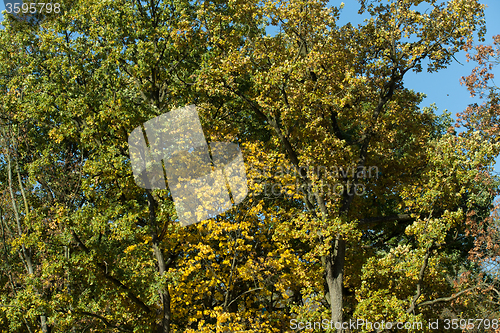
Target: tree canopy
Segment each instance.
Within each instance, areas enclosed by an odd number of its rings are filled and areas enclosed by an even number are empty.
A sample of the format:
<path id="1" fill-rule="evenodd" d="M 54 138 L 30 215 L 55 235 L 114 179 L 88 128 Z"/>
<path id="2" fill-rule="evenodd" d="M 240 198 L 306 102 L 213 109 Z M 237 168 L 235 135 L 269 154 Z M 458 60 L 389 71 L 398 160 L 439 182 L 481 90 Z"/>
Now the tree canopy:
<path id="1" fill-rule="evenodd" d="M 18 20 L 8 14 L 0 34 L 0 79 L 1 97 L 0 130 L 0 332 L 290 332 L 300 328 L 310 332 L 392 332 L 391 327 L 342 326 L 351 321 L 423 324 L 410 327 L 411 332 L 444 332 L 452 328 L 480 332 L 500 332 L 498 264 L 500 232 L 494 202 L 500 182 L 492 170 L 498 153 L 498 87 L 491 85 L 491 70 L 498 61 L 498 36 L 492 46 L 476 45 L 474 41 L 485 42 L 484 6 L 477 0 L 428 1 L 406 0 L 360 0 L 360 12 L 370 16 L 362 25 L 337 25 L 342 9 L 322 0 L 256 1 L 79 0 L 63 3 L 62 12 L 35 22 Z M 130 133 L 149 120 L 187 105 L 196 105 L 207 142 L 237 142 L 244 158 L 248 183 L 247 198 L 220 215 L 188 226 L 181 226 L 171 189 L 144 189 L 135 182 L 128 143 Z M 480 66 L 463 80 L 472 93 L 484 91 L 485 104 L 462 110 L 456 125 L 449 113 L 440 114 L 436 107 L 420 107 L 425 94 L 405 87 L 405 75 L 413 71 L 435 72 L 446 68 L 462 49 Z M 270 26 L 279 31 L 274 35 L 265 32 Z"/>

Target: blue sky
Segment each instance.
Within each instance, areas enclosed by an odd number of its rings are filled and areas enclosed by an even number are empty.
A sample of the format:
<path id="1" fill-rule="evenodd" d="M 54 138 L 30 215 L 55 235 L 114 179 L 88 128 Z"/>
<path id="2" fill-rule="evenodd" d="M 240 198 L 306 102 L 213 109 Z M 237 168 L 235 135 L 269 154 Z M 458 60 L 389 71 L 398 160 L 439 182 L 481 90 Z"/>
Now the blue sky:
<path id="1" fill-rule="evenodd" d="M 470 104 L 474 102 L 479 102 L 479 98 L 471 98 L 465 86 L 460 85 L 459 78 L 470 74 L 475 64 L 466 62 L 466 53 L 463 51 L 456 55 L 456 59 L 462 63 L 454 62 L 447 68 L 434 73 L 427 73 L 425 70 L 420 73 L 409 72 L 405 77 L 405 86 L 416 91 L 425 93 L 427 97 L 421 106 L 428 106 L 432 103 L 435 103 L 441 112 L 445 109 L 452 112 L 452 115 L 462 111 Z M 493 36 L 500 33 L 500 21 L 498 17 L 500 13 L 500 1 L 496 0 L 487 0 L 481 2 L 487 5 L 485 12 L 487 32 L 485 43 L 490 44 Z M 358 1 L 347 0 L 341 15 L 339 24 L 344 24 L 348 22 L 361 22 L 362 18 L 357 13 L 359 6 Z M 500 68 L 496 67 L 495 72 L 500 77 Z"/>
<path id="2" fill-rule="evenodd" d="M 476 64 L 466 62 L 466 52 L 462 51 L 456 55 L 456 58 L 461 64 L 454 61 L 448 68 L 433 73 L 429 73 L 424 70 L 420 73 L 410 72 L 405 75 L 405 86 L 418 92 L 426 93 L 427 97 L 423 102 L 421 106 L 428 106 L 435 103 L 441 114 L 445 109 L 451 112 L 453 116 L 462 111 L 470 104 L 475 102 L 480 103 L 479 98 L 471 98 L 465 86 L 460 85 L 460 77 L 469 75 Z M 500 0 L 487 0 L 480 2 L 487 5 L 485 12 L 487 32 L 485 44 L 492 44 L 492 36 L 500 33 L 500 22 L 499 18 L 500 10 Z M 344 8 L 341 13 L 339 24 L 340 26 L 349 22 L 354 23 L 361 23 L 363 19 L 357 12 L 359 8 L 359 1 L 351 0 L 346 0 Z M 494 72 L 496 76 L 500 76 L 500 67 L 496 67 Z M 339 3 L 339 1 L 330 1 L 331 4 Z"/>
<path id="3" fill-rule="evenodd" d="M 451 65 L 446 68 L 433 73 L 429 73 L 424 70 L 420 73 L 410 72 L 405 75 L 404 84 L 408 88 L 427 95 L 420 107 L 430 106 L 434 102 L 438 108 L 438 114 L 446 110 L 450 111 L 454 119 L 456 119 L 456 114 L 466 109 L 469 104 L 474 103 L 482 104 L 478 97 L 474 98 L 471 97 L 466 87 L 460 84 L 460 77 L 469 75 L 474 67 L 476 66 L 474 62 L 467 63 L 466 58 L 466 52 L 462 51 L 454 56 L 461 64 L 454 61 Z M 485 16 L 487 32 L 485 38 L 485 44 L 492 44 L 492 36 L 500 34 L 500 0 L 485 0 L 480 2 L 487 6 L 485 10 Z M 360 23 L 364 20 L 357 12 L 359 8 L 359 1 L 351 0 L 344 0 L 345 5 L 340 17 L 339 26 L 349 22 L 354 23 Z M 500 77 L 500 66 L 497 66 L 493 72 L 496 77 Z M 495 168 L 495 171 L 500 174 L 500 158 L 498 158 Z M 337 4 L 341 1 L 331 1 L 330 4 Z"/>

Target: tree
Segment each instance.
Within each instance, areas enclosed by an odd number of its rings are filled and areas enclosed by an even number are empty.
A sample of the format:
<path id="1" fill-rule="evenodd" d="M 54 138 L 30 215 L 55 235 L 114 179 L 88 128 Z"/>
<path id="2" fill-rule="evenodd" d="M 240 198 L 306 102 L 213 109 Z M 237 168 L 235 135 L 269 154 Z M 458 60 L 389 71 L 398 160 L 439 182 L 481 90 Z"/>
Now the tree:
<path id="1" fill-rule="evenodd" d="M 472 97 L 478 95 L 484 102 L 480 105 L 473 103 L 461 114 L 456 126 L 462 126 L 467 130 L 460 134 L 466 136 L 477 135 L 482 142 L 488 142 L 494 144 L 498 142 L 498 102 L 499 90 L 494 81 L 493 71 L 500 61 L 500 36 L 493 36 L 493 42 L 490 46 L 481 44 L 473 46 L 470 42 L 464 47 L 467 52 L 467 61 L 474 61 L 477 65 L 468 76 L 462 77 L 461 82 L 466 85 Z M 477 316 L 486 317 L 498 317 L 498 244 L 499 235 L 498 224 L 498 203 L 496 203 L 495 208 L 491 214 L 473 211 L 467 220 L 471 230 L 475 236 L 474 245 L 470 252 L 470 259 L 483 267 L 484 283 L 477 297 L 483 305 L 477 308 Z"/>
<path id="2" fill-rule="evenodd" d="M 473 61 L 477 63 L 471 74 L 461 79 L 462 84 L 465 84 L 473 98 L 478 94 L 481 99 L 487 99 L 481 106 L 476 103 L 469 106 L 461 115 L 459 125 L 463 126 L 469 130 L 479 130 L 486 139 L 495 141 L 498 130 L 498 99 L 499 89 L 494 82 L 494 75 L 492 72 L 494 68 L 500 62 L 500 35 L 493 36 L 493 45 L 481 45 L 474 46 L 470 41 L 464 48 L 467 52 L 467 61 Z M 474 54 L 471 50 L 475 51 Z"/>
<path id="3" fill-rule="evenodd" d="M 2 234 L 0 292 L 0 329 L 15 332 L 82 332 L 192 332 L 237 331 L 280 332 L 290 330 L 290 320 L 321 320 L 329 317 L 334 323 L 354 318 L 372 321 L 431 320 L 435 311 L 472 311 L 470 301 L 485 275 L 477 261 L 468 256 L 483 231 L 498 184 L 488 171 L 499 151 L 496 142 L 478 140 L 478 133 L 461 136 L 446 132 L 450 116 L 436 117 L 434 108 L 418 108 L 423 96 L 404 87 L 404 76 L 409 70 L 421 71 L 426 60 L 431 72 L 445 67 L 476 32 L 483 36 L 482 6 L 476 1 L 427 2 L 430 9 L 423 14 L 414 7 L 418 1 L 379 2 L 361 1 L 361 9 L 372 17 L 359 27 L 335 25 L 341 11 L 323 1 L 256 2 L 242 1 L 82 1 L 74 5 L 70 10 L 36 27 L 9 25 L 1 32 L 2 150 L 0 165 Z M 184 228 L 180 226 L 170 190 L 139 188 L 134 180 L 127 143 L 131 131 L 156 116 L 189 104 L 197 104 L 207 141 L 238 142 L 245 157 L 250 191 L 246 199 L 225 214 Z M 277 36 L 267 36 L 264 29 L 271 24 L 281 29 Z"/>
<path id="4" fill-rule="evenodd" d="M 150 329 L 156 325 L 161 333 L 170 331 L 171 320 L 169 291 L 164 276 L 167 264 L 178 254 L 173 252 L 168 259 L 159 244 L 169 225 L 168 215 L 172 208 L 168 203 L 159 206 L 154 193 L 139 193 L 125 164 L 127 133 L 131 126 L 142 122 L 153 114 L 162 112 L 175 93 L 176 82 L 160 86 L 174 69 L 180 77 L 198 55 L 182 47 L 189 43 L 190 33 L 177 34 L 179 24 L 193 16 L 193 8 L 189 3 L 151 4 L 119 2 L 82 3 L 67 14 L 45 23 L 39 31 L 12 29 L 3 34 L 6 43 L 12 43 L 21 49 L 26 46 L 31 54 L 22 52 L 16 60 L 4 58 L 5 65 L 15 64 L 21 70 L 5 84 L 7 92 L 21 88 L 26 97 L 12 101 L 12 121 L 34 128 L 33 139 L 37 141 L 29 163 L 31 187 L 37 182 L 43 204 L 33 208 L 33 214 L 38 217 L 38 242 L 39 264 L 44 269 L 35 276 L 46 284 L 45 303 L 36 306 L 50 310 L 51 325 L 62 331 L 82 330 L 88 327 L 132 330 L 131 321 L 136 329 Z M 124 258 L 123 250 L 138 240 L 142 242 L 149 237 L 155 256 L 156 268 L 152 257 L 142 262 L 143 270 L 138 276 L 134 271 L 139 267 L 134 263 L 115 268 Z M 26 292 L 30 291 L 32 275 L 21 280 Z M 140 284 L 146 274 L 154 277 L 153 281 Z M 165 64 L 174 60 L 178 63 L 169 70 Z M 36 167 L 50 171 L 45 174 L 35 171 Z M 126 232 L 134 225 L 139 233 Z M 159 210 L 166 220 L 158 222 Z M 121 13 L 118 22 L 114 15 L 117 10 Z M 21 311 L 30 305 L 22 303 Z M 4 52 L 5 57 L 13 57 L 10 53 Z M 165 39 L 172 31 L 171 40 Z M 177 45 L 170 45 L 175 38 Z M 27 225 L 34 223 L 25 219 Z M 60 248 L 65 249 L 62 257 Z"/>
<path id="5" fill-rule="evenodd" d="M 374 253 L 362 249 L 368 245 L 383 249 L 388 241 L 398 241 L 391 246 L 397 248 L 405 242 L 403 235 L 419 224 L 426 225 L 432 220 L 444 223 L 451 218 L 459 218 L 462 210 L 458 202 L 442 207 L 438 198 L 462 191 L 468 180 L 453 178 L 457 186 L 440 194 L 439 186 L 426 195 L 422 182 L 428 182 L 427 172 L 438 174 L 440 165 L 431 163 L 440 153 L 441 145 L 449 148 L 464 144 L 447 137 L 441 140 L 435 135 L 434 116 L 417 108 L 422 96 L 404 88 L 403 77 L 410 70 L 421 71 L 423 60 L 429 60 L 428 71 L 443 69 L 478 28 L 482 37 L 482 7 L 479 3 L 458 1 L 440 4 L 429 3 L 430 13 L 420 13 L 411 1 L 400 1 L 387 4 L 361 1 L 361 12 L 366 10 L 372 16 L 365 25 L 337 27 L 335 23 L 338 13 L 337 8 L 327 8 L 324 1 L 284 2 L 255 8 L 254 16 L 269 17 L 273 25 L 280 27 L 280 33 L 274 37 L 262 36 L 248 39 L 243 47 L 233 48 L 226 38 L 213 37 L 217 43 L 227 43 L 206 67 L 206 71 L 200 80 L 213 95 L 222 91 L 240 100 L 274 134 L 269 147 L 278 147 L 283 151 L 281 163 L 293 166 L 304 190 L 303 206 L 285 231 L 315 245 L 310 254 L 322 265 L 325 284 L 323 289 L 333 322 L 342 322 L 343 310 L 359 307 L 353 299 L 347 307 L 343 306 L 344 289 L 357 289 L 367 281 L 356 280 L 355 274 L 371 267 Z M 433 240 L 425 244 L 414 243 L 416 248 L 412 254 L 415 267 L 422 267 L 420 275 L 414 268 L 411 281 L 404 281 L 416 292 L 397 295 L 400 308 L 410 316 L 415 312 L 422 295 L 422 280 L 426 272 Z M 319 172 L 306 172 L 312 166 L 325 166 L 330 170 L 338 166 L 355 171 L 350 175 L 326 175 Z M 364 177 L 368 166 L 377 166 L 383 176 L 376 179 Z M 344 186 L 339 197 L 323 191 L 325 184 L 330 189 L 338 183 Z M 354 195 L 354 185 L 361 180 L 367 191 L 360 196 Z M 425 206 L 417 204 L 423 198 L 413 198 L 414 204 L 405 197 L 411 193 L 424 197 Z M 381 299 L 371 285 L 370 301 Z M 360 263 L 348 252 L 363 254 Z M 491 164 L 493 155 L 491 151 L 483 165 Z M 440 237 L 445 236 L 450 229 L 441 229 Z M 358 309 L 354 314 L 363 315 Z M 311 296 L 321 291 L 316 289 Z"/>

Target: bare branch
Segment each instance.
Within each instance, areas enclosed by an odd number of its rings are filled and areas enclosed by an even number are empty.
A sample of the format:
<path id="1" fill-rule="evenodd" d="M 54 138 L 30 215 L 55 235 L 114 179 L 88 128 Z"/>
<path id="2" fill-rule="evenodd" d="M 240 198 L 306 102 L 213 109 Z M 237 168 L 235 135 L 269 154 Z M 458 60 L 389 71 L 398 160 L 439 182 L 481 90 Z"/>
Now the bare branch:
<path id="1" fill-rule="evenodd" d="M 430 250 L 432 246 L 432 244 L 427 248 L 423 263 L 420 270 L 417 285 L 417 289 L 416 294 L 415 294 L 410 307 L 407 311 L 407 313 L 413 313 L 416 307 L 416 302 L 421 295 L 422 293 L 422 287 L 425 270 L 428 264 L 428 260 L 430 255 Z"/>
<path id="2" fill-rule="evenodd" d="M 463 294 L 471 291 L 478 288 L 477 285 L 476 287 L 472 287 L 461 291 L 448 297 L 444 297 L 433 300 L 423 302 L 415 306 L 418 307 L 416 308 L 420 307 L 433 305 L 438 303 L 447 302 L 451 301 L 457 298 Z"/>

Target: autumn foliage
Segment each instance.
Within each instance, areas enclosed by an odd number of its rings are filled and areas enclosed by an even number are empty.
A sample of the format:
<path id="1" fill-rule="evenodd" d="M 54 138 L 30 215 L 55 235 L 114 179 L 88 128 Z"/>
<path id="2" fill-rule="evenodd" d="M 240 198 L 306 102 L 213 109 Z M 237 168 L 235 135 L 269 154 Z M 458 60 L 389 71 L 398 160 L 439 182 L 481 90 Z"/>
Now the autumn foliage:
<path id="1" fill-rule="evenodd" d="M 370 18 L 361 24 L 337 25 L 343 9 L 320 0 L 260 1 L 174 1 L 82 0 L 64 8 L 63 13 L 34 26 L 7 16 L 0 34 L 0 228 L 0 332 L 291 332 L 293 322 L 347 322 L 351 320 L 423 323 L 422 328 L 408 331 L 446 332 L 444 320 L 466 321 L 471 332 L 494 332 L 497 326 L 470 327 L 469 318 L 499 319 L 500 288 L 498 277 L 500 231 L 494 201 L 500 184 L 492 169 L 500 150 L 498 139 L 498 87 L 494 86 L 492 71 L 500 58 L 498 35 L 491 46 L 475 45 L 475 38 L 484 43 L 484 6 L 476 0 L 430 1 L 359 1 L 361 13 Z M 147 121 L 172 110 L 195 103 L 207 142 L 238 142 L 244 157 L 249 191 L 245 200 L 219 216 L 182 228 L 170 190 L 140 188 L 134 181 L 127 141 L 129 134 Z M 486 102 L 458 111 L 460 134 L 453 130 L 451 114 L 438 112 L 437 107 L 420 107 L 425 92 L 416 92 L 405 86 L 405 74 L 426 70 L 433 73 L 446 67 L 462 49 L 479 66 L 462 80 L 473 94 L 479 94 Z M 439 329 L 429 329 L 429 323 L 440 319 Z M 369 333 L 367 328 L 338 330 Z M 313 326 L 304 331 L 329 331 Z"/>

